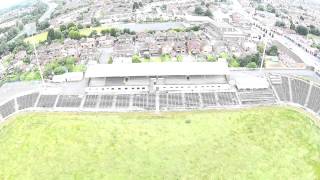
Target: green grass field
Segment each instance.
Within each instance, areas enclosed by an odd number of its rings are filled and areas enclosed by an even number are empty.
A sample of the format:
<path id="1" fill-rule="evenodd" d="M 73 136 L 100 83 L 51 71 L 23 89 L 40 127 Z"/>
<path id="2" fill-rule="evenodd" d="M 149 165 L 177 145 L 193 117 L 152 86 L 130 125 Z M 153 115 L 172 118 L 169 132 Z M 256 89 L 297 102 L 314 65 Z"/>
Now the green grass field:
<path id="1" fill-rule="evenodd" d="M 273 107 L 248 109 L 223 111 L 183 112 L 155 114 L 146 113 L 35 113 L 21 114 L 0 125 L 0 179 L 97 179 L 219 179 L 320 179 L 320 131 L 308 116 L 291 108 Z"/>
<path id="2" fill-rule="evenodd" d="M 47 40 L 48 32 L 44 32 L 37 34 L 33 36 L 25 38 L 24 41 L 27 43 L 33 44 L 33 43 L 37 44 L 43 42 Z M 79 31 L 82 36 L 89 36 L 92 31 L 95 30 L 99 33 L 102 33 L 100 32 L 104 29 L 108 29 L 107 28 L 106 26 L 98 26 L 100 27 L 95 27 L 80 29 Z"/>

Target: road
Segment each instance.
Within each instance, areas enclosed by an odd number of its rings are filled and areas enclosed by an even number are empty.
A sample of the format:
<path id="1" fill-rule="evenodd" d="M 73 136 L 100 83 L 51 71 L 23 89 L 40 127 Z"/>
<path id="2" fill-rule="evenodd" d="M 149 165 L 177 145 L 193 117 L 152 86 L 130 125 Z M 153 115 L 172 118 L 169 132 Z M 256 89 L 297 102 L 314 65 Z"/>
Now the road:
<path id="1" fill-rule="evenodd" d="M 300 57 L 300 59 L 302 59 L 306 65 L 314 67 L 320 67 L 320 61 L 319 59 L 303 50 L 302 48 L 298 46 L 293 42 L 289 40 L 285 37 L 284 36 L 272 33 L 274 36 L 273 38 L 268 36 L 267 39 L 272 41 L 273 40 L 277 40 L 282 44 L 287 47 L 290 51 Z M 255 23 L 260 25 L 265 29 L 270 30 L 270 27 L 268 27 L 263 24 L 252 18 L 253 16 L 249 14 L 244 10 L 242 6 L 239 2 L 238 0 L 232 0 L 233 4 L 232 6 L 234 10 L 238 12 L 249 19 L 252 23 Z"/>
<path id="2" fill-rule="evenodd" d="M 49 0 L 42 0 L 43 2 L 43 3 L 47 4 L 48 8 L 46 12 L 39 18 L 39 22 L 42 22 L 46 20 L 50 19 L 51 15 L 54 11 L 58 5 L 56 3 L 52 2 Z"/>

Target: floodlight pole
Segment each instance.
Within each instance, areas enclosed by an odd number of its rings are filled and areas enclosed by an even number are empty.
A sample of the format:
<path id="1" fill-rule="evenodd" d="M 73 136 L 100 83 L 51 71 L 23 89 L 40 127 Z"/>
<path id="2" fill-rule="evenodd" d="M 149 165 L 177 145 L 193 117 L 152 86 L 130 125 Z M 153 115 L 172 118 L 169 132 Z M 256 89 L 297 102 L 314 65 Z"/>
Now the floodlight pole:
<path id="1" fill-rule="evenodd" d="M 261 73 L 264 64 L 266 51 L 267 45 L 267 39 L 265 39 L 264 42 L 264 47 L 262 59 L 260 67 L 260 71 Z"/>
<path id="2" fill-rule="evenodd" d="M 41 70 L 40 63 L 38 57 L 37 51 L 35 46 L 34 37 L 33 39 L 32 43 L 33 41 L 33 46 L 36 59 L 38 68 L 39 70 L 40 75 L 41 79 L 41 80 L 43 87 L 45 86 L 45 82 L 44 81 L 42 69 Z"/>

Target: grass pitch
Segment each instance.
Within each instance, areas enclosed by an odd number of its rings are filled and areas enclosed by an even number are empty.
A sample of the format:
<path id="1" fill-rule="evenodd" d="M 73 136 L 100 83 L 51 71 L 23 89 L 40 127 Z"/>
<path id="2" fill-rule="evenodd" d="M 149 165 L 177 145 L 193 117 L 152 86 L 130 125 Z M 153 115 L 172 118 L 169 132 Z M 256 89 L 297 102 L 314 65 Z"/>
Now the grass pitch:
<path id="1" fill-rule="evenodd" d="M 139 113 L 35 113 L 21 114 L 0 125 L 0 179 L 134 179 L 294 179 L 320 179 L 320 131 L 306 115 L 289 108 L 269 107 L 240 110 L 166 113 L 160 115 Z"/>

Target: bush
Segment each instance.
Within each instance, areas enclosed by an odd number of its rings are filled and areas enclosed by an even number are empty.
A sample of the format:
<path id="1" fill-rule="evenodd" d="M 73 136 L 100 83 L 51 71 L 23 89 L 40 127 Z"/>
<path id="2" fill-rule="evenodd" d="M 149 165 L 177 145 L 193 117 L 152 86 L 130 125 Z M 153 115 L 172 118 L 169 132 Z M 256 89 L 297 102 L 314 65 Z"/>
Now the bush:
<path id="1" fill-rule="evenodd" d="M 171 56 L 168 54 L 162 54 L 160 58 L 161 58 L 161 62 L 166 62 L 171 60 Z"/>
<path id="2" fill-rule="evenodd" d="M 182 62 L 183 60 L 183 56 L 182 55 L 178 55 L 176 58 L 178 62 Z"/>
<path id="3" fill-rule="evenodd" d="M 141 60 L 139 56 L 138 55 L 134 55 L 133 57 L 132 55 L 132 63 L 141 63 Z"/>
<path id="4" fill-rule="evenodd" d="M 275 26 L 281 27 L 285 27 L 285 23 L 282 21 L 276 21 Z"/>
<path id="5" fill-rule="evenodd" d="M 113 62 L 113 61 L 112 57 L 109 57 L 108 64 L 112 64 Z"/>
<path id="6" fill-rule="evenodd" d="M 53 71 L 55 75 L 60 75 L 66 73 L 66 70 L 67 68 L 63 66 L 59 66 L 57 67 L 53 70 Z"/>
<path id="7" fill-rule="evenodd" d="M 300 25 L 296 27 L 296 31 L 299 35 L 303 35 L 304 36 L 308 34 L 309 32 L 308 33 L 308 28 L 307 28 L 304 26 Z"/>
<path id="8" fill-rule="evenodd" d="M 196 7 L 194 11 L 196 15 L 203 15 L 204 14 L 204 10 L 200 7 L 198 7 L 200 6 Z"/>
<path id="9" fill-rule="evenodd" d="M 271 46 L 268 50 L 267 48 L 266 54 L 272 56 L 278 56 L 279 55 L 277 46 L 273 46 L 275 45 Z"/>
<path id="10" fill-rule="evenodd" d="M 249 63 L 248 63 L 246 67 L 249 68 L 257 68 L 257 64 L 255 62 L 251 62 Z"/>
<path id="11" fill-rule="evenodd" d="M 207 61 L 209 62 L 213 62 L 217 61 L 217 58 L 215 56 L 211 55 L 207 55 Z"/>

